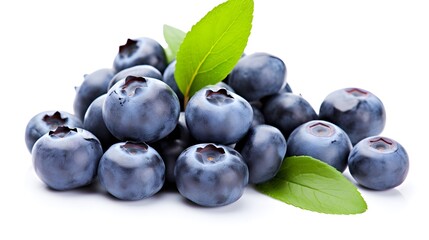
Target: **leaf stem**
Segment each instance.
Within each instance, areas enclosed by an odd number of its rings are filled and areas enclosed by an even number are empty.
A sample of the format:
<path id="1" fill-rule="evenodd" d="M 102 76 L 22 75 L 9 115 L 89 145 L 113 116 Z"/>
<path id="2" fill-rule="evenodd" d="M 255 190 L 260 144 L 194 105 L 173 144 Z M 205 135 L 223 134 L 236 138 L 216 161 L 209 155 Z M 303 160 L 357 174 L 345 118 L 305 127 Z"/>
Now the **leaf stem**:
<path id="1" fill-rule="evenodd" d="M 188 90 L 184 96 L 184 103 L 182 104 L 184 104 L 183 108 L 185 111 L 188 101 L 189 103 L 189 92 Z"/>

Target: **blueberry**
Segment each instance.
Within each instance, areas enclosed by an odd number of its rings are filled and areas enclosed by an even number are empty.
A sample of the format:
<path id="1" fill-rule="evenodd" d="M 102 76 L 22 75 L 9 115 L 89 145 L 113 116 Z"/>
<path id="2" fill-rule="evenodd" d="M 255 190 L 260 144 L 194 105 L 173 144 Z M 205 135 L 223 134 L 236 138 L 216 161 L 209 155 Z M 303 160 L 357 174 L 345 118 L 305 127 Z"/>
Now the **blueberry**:
<path id="1" fill-rule="evenodd" d="M 309 121 L 317 119 L 318 117 L 316 113 L 310 104 L 301 96 L 290 93 L 282 93 L 280 94 L 276 94 L 268 98 L 264 102 L 263 113 L 267 124 L 277 127 L 281 131 L 285 137 L 287 139 L 293 130 L 297 127 Z"/>
<path id="2" fill-rule="evenodd" d="M 163 75 L 163 81 L 168 85 L 171 87 L 178 97 L 180 101 L 181 105 L 183 105 L 184 97 L 177 84 L 175 78 L 174 74 L 175 72 L 176 60 L 173 60 L 167 67 Z"/>
<path id="3" fill-rule="evenodd" d="M 320 119 L 334 123 L 345 131 L 348 135 L 353 145 L 366 137 L 378 135 L 382 132 L 385 126 L 386 118 L 385 110 L 383 104 L 380 99 L 370 92 L 359 88 L 345 88 L 333 92 L 327 96 L 321 105 L 319 113 Z"/>
<path id="4" fill-rule="evenodd" d="M 119 72 L 112 77 L 108 85 L 106 92 L 115 84 L 119 81 L 127 77 L 127 76 L 144 77 L 149 77 L 157 79 L 162 80 L 162 75 L 159 71 L 159 70 L 154 67 L 150 65 L 138 65 L 133 67 L 127 68 Z"/>
<path id="5" fill-rule="evenodd" d="M 286 72 L 286 67 L 283 61 L 279 58 L 266 53 L 255 53 L 250 55 L 247 55 L 240 59 L 230 74 L 228 81 L 228 84 L 240 95 L 249 101 L 254 101 L 266 96 L 277 93 L 285 84 Z"/>
<path id="6" fill-rule="evenodd" d="M 27 148 L 31 153 L 34 144 L 39 138 L 50 131 L 55 129 L 60 126 L 68 126 L 74 128 L 82 128 L 83 126 L 82 122 L 75 116 L 69 113 L 62 111 L 46 111 L 38 114 L 33 117 L 28 123 L 26 127 L 25 134 L 25 140 Z"/>
<path id="7" fill-rule="evenodd" d="M 198 142 L 210 142 L 228 145 L 236 142 L 245 135 L 251 125 L 253 117 L 252 107 L 247 101 L 238 95 L 227 90 L 216 86 L 210 86 L 202 89 L 195 93 L 188 103 L 185 112 L 186 123 L 191 134 Z"/>
<path id="8" fill-rule="evenodd" d="M 186 125 L 184 112 L 181 112 L 180 114 L 178 123 L 175 129 L 169 135 L 162 139 L 158 141 L 153 143 L 152 145 L 157 151 L 160 155 L 164 161 L 166 169 L 166 183 L 171 184 L 175 184 L 174 169 L 175 163 L 178 157 L 183 151 L 194 143 L 194 141 L 190 134 Z"/>
<path id="9" fill-rule="evenodd" d="M 140 200 L 154 195 L 161 189 L 164 183 L 165 173 L 165 167 L 162 159 L 156 151 L 145 143 L 122 142 L 113 145 L 105 152 L 100 161 L 98 170 L 98 174 L 101 184 L 110 194 L 119 199 L 124 200 Z"/>
<path id="10" fill-rule="evenodd" d="M 188 148 L 178 157 L 175 168 L 176 185 L 181 195 L 195 203 L 202 206 L 213 207 L 230 204 L 238 200 L 242 195 L 245 187 L 248 183 L 249 171 L 240 154 L 230 147 L 212 144 L 198 144 Z"/>
<path id="11" fill-rule="evenodd" d="M 253 118 L 251 126 L 253 127 L 264 124 L 265 123 L 265 119 L 261 110 L 262 105 L 259 105 L 262 103 L 258 102 L 253 102 L 249 103 L 251 104 L 253 112 Z"/>
<path id="12" fill-rule="evenodd" d="M 52 189 L 61 190 L 69 190 L 90 184 L 95 177 L 99 160 L 103 153 L 100 143 L 94 135 L 83 129 L 60 126 L 55 130 L 43 135 L 35 144 L 32 151 L 32 156 L 34 168 L 36 173 L 41 180 Z"/>
<path id="13" fill-rule="evenodd" d="M 376 136 L 372 136 L 364 139 L 354 146 L 349 156 L 348 162 L 349 170 L 354 179 L 361 185 L 370 189 L 377 190 L 386 190 L 400 185 L 406 178 L 409 168 L 409 159 L 407 153 L 401 144 L 389 138 Z"/>
<path id="14" fill-rule="evenodd" d="M 261 183 L 269 180 L 275 176 L 279 170 L 285 156 L 287 148 L 286 141 L 281 132 L 275 127 L 267 125 L 260 125 L 250 129 L 246 136 L 238 142 L 235 148 L 242 156 L 249 169 L 249 183 Z"/>
<path id="15" fill-rule="evenodd" d="M 102 115 L 102 108 L 105 100 L 108 94 L 104 94 L 94 100 L 88 108 L 84 118 L 84 128 L 94 134 L 98 139 L 101 143 L 104 150 L 106 150 L 115 143 L 120 141 L 114 137 L 107 128 L 104 122 Z"/>
<path id="16" fill-rule="evenodd" d="M 76 87 L 76 93 L 73 106 L 75 114 L 82 122 L 86 111 L 90 104 L 98 97 L 107 92 L 107 88 L 108 84 L 114 73 L 112 69 L 101 69 L 90 74 L 84 75 L 84 80 L 80 87 Z"/>
<path id="17" fill-rule="evenodd" d="M 128 39 L 125 45 L 119 46 L 119 51 L 114 61 L 114 67 L 116 70 L 118 72 L 124 69 L 132 67 L 138 65 L 150 65 L 154 67 L 163 73 L 167 65 L 167 61 L 165 53 L 163 47 L 156 41 L 150 38 L 142 37 L 144 38 L 132 39 Z"/>
<path id="18" fill-rule="evenodd" d="M 102 112 L 104 121 L 108 130 L 117 138 L 124 141 L 129 140 L 140 142 L 151 142 L 156 141 L 165 137 L 174 130 L 178 121 L 180 110 L 179 100 L 171 88 L 163 82 L 156 79 L 130 76 L 120 81 L 110 89 L 104 103 Z"/>
<path id="19" fill-rule="evenodd" d="M 352 148 L 350 140 L 345 132 L 337 126 L 328 122 L 320 120 L 316 120 L 305 123 L 294 130 L 287 140 L 288 145 L 287 156 L 293 156 L 308 155 L 320 160 L 330 165 L 342 173 L 346 169 L 348 156 Z"/>

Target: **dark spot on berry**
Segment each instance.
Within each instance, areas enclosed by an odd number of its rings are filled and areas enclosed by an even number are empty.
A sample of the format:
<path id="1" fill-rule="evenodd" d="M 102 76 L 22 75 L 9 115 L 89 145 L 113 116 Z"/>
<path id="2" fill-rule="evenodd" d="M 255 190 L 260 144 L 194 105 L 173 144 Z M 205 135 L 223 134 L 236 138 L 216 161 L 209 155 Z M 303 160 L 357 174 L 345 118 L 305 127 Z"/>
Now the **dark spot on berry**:
<path id="1" fill-rule="evenodd" d="M 143 87 L 147 87 L 147 80 L 143 77 L 128 76 L 127 78 L 126 76 L 125 82 L 121 87 L 121 93 L 124 95 L 133 96 L 139 94 L 142 90 Z"/>
<path id="2" fill-rule="evenodd" d="M 212 144 L 209 144 L 204 147 L 197 148 L 196 152 L 197 154 L 197 158 L 203 162 L 204 163 L 214 163 L 218 161 L 225 153 L 225 150 L 221 147 L 219 147 L 219 148 Z"/>
<path id="3" fill-rule="evenodd" d="M 230 95 L 226 89 L 222 88 L 221 87 L 218 91 L 208 90 L 206 92 L 206 99 L 211 103 L 217 105 L 219 105 L 232 102 L 234 98 Z"/>
<path id="4" fill-rule="evenodd" d="M 66 123 L 68 119 L 67 117 L 64 118 L 62 117 L 60 112 L 56 111 L 53 115 L 50 115 L 46 114 L 43 118 L 42 120 L 52 129 L 54 129 L 65 124 L 67 124 Z"/>
<path id="5" fill-rule="evenodd" d="M 382 152 L 388 153 L 396 150 L 397 147 L 395 143 L 391 140 L 387 138 L 381 137 L 375 137 L 369 140 L 369 146 L 373 149 L 377 151 Z"/>
<path id="6" fill-rule="evenodd" d="M 230 98 L 234 98 L 229 94 L 228 95 L 228 91 L 226 89 L 222 88 L 221 88 L 217 91 L 207 90 L 206 93 L 206 97 L 210 97 L 216 95 L 222 95 Z"/>
<path id="7" fill-rule="evenodd" d="M 148 145 L 144 143 L 136 143 L 127 141 L 126 143 L 120 146 L 120 148 L 130 154 L 137 154 L 147 152 L 148 148 Z"/>
<path id="8" fill-rule="evenodd" d="M 349 88 L 351 89 L 347 89 L 346 92 L 356 97 L 363 97 L 368 95 L 368 92 L 362 89 L 356 88 Z"/>
<path id="9" fill-rule="evenodd" d="M 224 149 L 221 147 L 219 147 L 219 148 L 212 144 L 207 144 L 206 146 L 202 148 L 203 147 L 197 148 L 196 152 L 199 153 L 203 153 L 211 151 L 217 152 L 223 154 L 225 153 Z"/>
<path id="10" fill-rule="evenodd" d="M 129 57 L 133 55 L 138 49 L 138 41 L 132 40 L 133 39 L 128 39 L 125 45 L 121 45 L 119 48 L 119 53 L 120 57 Z"/>
<path id="11" fill-rule="evenodd" d="M 324 137 L 328 137 L 333 135 L 335 131 L 331 126 L 321 122 L 318 122 L 314 124 L 308 126 L 308 129 L 311 134 L 315 136 Z"/>
<path id="12" fill-rule="evenodd" d="M 66 126 L 60 126 L 54 130 L 49 132 L 49 136 L 57 138 L 63 138 L 71 133 L 77 133 L 77 129 L 75 128 L 70 128 Z"/>

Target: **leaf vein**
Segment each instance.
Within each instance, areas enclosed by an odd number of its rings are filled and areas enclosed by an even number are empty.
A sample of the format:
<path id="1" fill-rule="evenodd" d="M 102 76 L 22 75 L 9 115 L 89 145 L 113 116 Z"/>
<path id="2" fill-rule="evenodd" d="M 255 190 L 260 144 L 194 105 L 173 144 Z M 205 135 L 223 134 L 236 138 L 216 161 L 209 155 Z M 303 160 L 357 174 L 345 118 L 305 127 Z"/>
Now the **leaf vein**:
<path id="1" fill-rule="evenodd" d="M 291 182 L 289 183 L 293 184 L 307 188 L 308 188 L 316 192 L 319 192 L 335 198 L 340 199 L 345 199 L 339 196 L 335 195 L 334 195 L 330 193 L 323 191 L 320 189 L 318 189 L 309 185 L 304 184 L 295 182 L 289 179 L 288 182 Z"/>
<path id="2" fill-rule="evenodd" d="M 228 57 L 228 58 L 220 62 L 219 62 L 212 67 L 208 69 L 203 71 L 199 71 L 197 75 L 197 76 L 204 73 L 212 71 L 214 69 L 220 65 L 224 63 L 229 61 L 229 60 L 234 57 Z"/>

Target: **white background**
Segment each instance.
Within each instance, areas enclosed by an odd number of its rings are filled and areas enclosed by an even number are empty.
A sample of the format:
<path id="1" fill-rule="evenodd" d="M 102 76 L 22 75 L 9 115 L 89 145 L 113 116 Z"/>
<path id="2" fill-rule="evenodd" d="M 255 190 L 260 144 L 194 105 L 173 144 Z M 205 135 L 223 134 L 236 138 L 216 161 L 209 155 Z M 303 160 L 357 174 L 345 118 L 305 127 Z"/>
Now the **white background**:
<path id="1" fill-rule="evenodd" d="M 37 177 L 32 169 L 31 156 L 25 147 L 24 132 L 28 120 L 39 112 L 47 110 L 63 110 L 71 112 L 74 95 L 74 86 L 79 85 L 85 73 L 90 73 L 100 68 L 111 67 L 119 45 L 124 44 L 127 38 L 145 36 L 157 39 L 163 44 L 162 27 L 165 23 L 187 30 L 221 0 L 168 1 L 164 0 L 119 1 L 108 3 L 104 1 L 75 1 L 71 2 L 22 0 L 18 1 L 1 1 L 0 6 L 1 111 L 0 124 L 1 139 L 0 192 L 0 239 L 97 239 L 108 238 L 133 239 L 176 238 L 223 239 L 298 239 L 308 238 L 327 239 L 428 239 L 427 227 L 428 205 L 428 137 L 428 90 L 422 85 L 429 80 L 429 8 L 421 1 L 269 1 L 255 0 L 254 24 L 246 53 L 262 51 L 277 55 L 285 61 L 288 71 L 287 79 L 295 92 L 303 95 L 317 111 L 324 97 L 334 90 L 345 87 L 361 87 L 374 93 L 384 102 L 387 113 L 387 124 L 383 135 L 398 140 L 408 151 L 411 166 L 407 180 L 395 189 L 383 192 L 360 189 L 369 206 L 368 212 L 360 215 L 344 216 L 320 214 L 298 209 L 260 194 L 249 186 L 239 201 L 226 207 L 216 208 L 202 208 L 189 204 L 179 195 L 173 192 L 161 193 L 152 198 L 134 202 L 118 201 L 92 188 L 63 192 L 48 190 Z"/>

